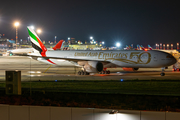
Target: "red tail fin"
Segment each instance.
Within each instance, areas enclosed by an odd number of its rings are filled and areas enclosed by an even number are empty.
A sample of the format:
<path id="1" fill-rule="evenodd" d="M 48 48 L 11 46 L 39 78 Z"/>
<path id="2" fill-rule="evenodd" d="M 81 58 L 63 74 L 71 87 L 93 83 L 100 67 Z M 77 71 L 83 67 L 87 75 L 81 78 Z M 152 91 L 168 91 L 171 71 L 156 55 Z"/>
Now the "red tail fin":
<path id="1" fill-rule="evenodd" d="M 62 47 L 63 41 L 64 40 L 61 40 L 56 44 L 57 45 L 53 47 L 54 50 L 59 49 Z"/>

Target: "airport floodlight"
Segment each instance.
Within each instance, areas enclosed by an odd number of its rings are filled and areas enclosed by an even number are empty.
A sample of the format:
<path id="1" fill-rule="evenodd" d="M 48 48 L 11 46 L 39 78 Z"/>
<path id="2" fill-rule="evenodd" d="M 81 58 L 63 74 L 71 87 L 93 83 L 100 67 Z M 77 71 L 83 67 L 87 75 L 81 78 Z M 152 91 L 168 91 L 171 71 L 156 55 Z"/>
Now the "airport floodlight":
<path id="1" fill-rule="evenodd" d="M 15 22 L 14 25 L 16 28 L 16 50 L 17 48 L 18 36 L 18 26 L 21 24 L 19 22 Z"/>
<path id="2" fill-rule="evenodd" d="M 116 43 L 116 46 L 119 47 L 122 45 L 120 43 Z"/>
<path id="3" fill-rule="evenodd" d="M 106 43 L 104 42 L 103 40 L 102 44 Z"/>
<path id="4" fill-rule="evenodd" d="M 91 35 L 90 39 L 92 40 L 93 38 Z"/>
<path id="5" fill-rule="evenodd" d="M 68 40 L 70 40 L 70 37 L 68 37 Z"/>
<path id="6" fill-rule="evenodd" d="M 177 48 L 179 51 L 179 43 L 177 43 Z"/>
<path id="7" fill-rule="evenodd" d="M 117 114 L 119 112 L 117 110 L 113 110 L 108 113 L 110 114 Z"/>
<path id="8" fill-rule="evenodd" d="M 39 34 L 42 32 L 41 29 L 38 29 L 37 32 Z"/>
<path id="9" fill-rule="evenodd" d="M 21 24 L 18 22 L 16 22 L 14 23 L 15 27 L 17 27 Z"/>

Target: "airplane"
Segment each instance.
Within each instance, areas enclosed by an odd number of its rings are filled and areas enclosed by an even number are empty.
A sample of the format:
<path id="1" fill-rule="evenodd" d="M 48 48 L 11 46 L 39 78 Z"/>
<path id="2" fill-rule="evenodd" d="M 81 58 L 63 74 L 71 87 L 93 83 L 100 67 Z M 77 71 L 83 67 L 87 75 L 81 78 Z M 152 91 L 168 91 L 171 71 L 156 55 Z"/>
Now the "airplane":
<path id="1" fill-rule="evenodd" d="M 128 45 L 126 45 L 126 50 L 129 50 L 130 49 Z"/>
<path id="2" fill-rule="evenodd" d="M 8 55 L 16 55 L 16 54 L 20 55 L 23 54 L 21 55 L 25 54 L 30 53 L 34 50 L 31 48 L 21 48 L 19 49 L 15 49 L 9 50 L 6 52 L 10 54 Z"/>
<path id="3" fill-rule="evenodd" d="M 140 49 L 143 50 L 145 50 L 145 48 L 141 45 L 140 44 Z"/>
<path id="4" fill-rule="evenodd" d="M 132 48 L 129 44 L 129 47 L 127 44 L 125 49 L 124 47 L 124 50 L 138 50 L 136 48 Z"/>
<path id="5" fill-rule="evenodd" d="M 148 44 L 148 49 L 151 50 L 153 50 L 153 48 L 149 45 Z"/>
<path id="6" fill-rule="evenodd" d="M 62 48 L 63 44 L 63 42 L 65 41 L 61 40 L 53 47 L 53 50 L 57 50 Z"/>
<path id="7" fill-rule="evenodd" d="M 177 61 L 174 65 L 173 63 L 173 71 L 180 71 L 180 55 L 178 51 L 176 50 L 168 50 L 156 49 L 160 51 L 166 52 L 173 55 L 174 57 L 174 59 L 175 57 Z M 149 45 L 148 44 L 148 49 L 151 50 L 153 50 L 153 48 Z"/>
<path id="8" fill-rule="evenodd" d="M 33 48 L 21 48 L 19 49 L 8 50 L 9 55 L 10 54 L 12 54 L 17 55 L 15 54 L 19 55 L 23 54 L 21 55 L 33 52 Z M 60 50 L 62 48 L 63 44 L 63 42 L 65 41 L 61 40 L 52 48 L 47 48 L 47 50 Z"/>
<path id="9" fill-rule="evenodd" d="M 99 72 L 110 74 L 110 71 L 106 71 L 107 68 L 112 68 L 121 67 L 124 69 L 130 69 L 135 71 L 139 69 L 140 68 L 157 68 L 161 67 L 162 71 L 161 76 L 165 76 L 164 70 L 166 67 L 176 63 L 176 60 L 171 54 L 159 51 L 154 50 L 148 51 L 124 50 L 109 50 L 105 51 L 101 50 L 92 50 L 64 51 L 47 51 L 46 47 L 45 47 L 40 39 L 37 35 L 35 31 L 30 27 L 27 27 L 28 32 L 31 40 L 33 49 L 34 49 L 33 53 L 29 53 L 28 56 L 30 56 L 34 59 L 39 61 L 58 66 L 70 66 L 83 68 L 83 70 L 78 72 L 79 75 L 89 75 L 89 73 L 101 73 Z"/>
<path id="10" fill-rule="evenodd" d="M 142 45 L 137 45 L 137 50 L 143 50 L 146 51 L 151 49 L 144 48 Z"/>

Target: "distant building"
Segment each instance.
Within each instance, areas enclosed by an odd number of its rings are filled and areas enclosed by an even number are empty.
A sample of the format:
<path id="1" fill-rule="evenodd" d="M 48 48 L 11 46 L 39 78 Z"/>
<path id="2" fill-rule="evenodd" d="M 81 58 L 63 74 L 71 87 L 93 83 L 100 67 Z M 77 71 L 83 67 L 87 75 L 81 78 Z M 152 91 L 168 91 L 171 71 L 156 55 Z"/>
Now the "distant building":
<path id="1" fill-rule="evenodd" d="M 10 43 L 13 41 L 9 42 L 9 39 L 5 38 L 6 37 L 1 37 L 0 40 L 0 49 L 5 49 L 12 48 L 13 47 L 13 43 Z"/>
<path id="2" fill-rule="evenodd" d="M 72 44 L 70 45 L 63 45 L 63 47 L 61 48 L 67 47 L 71 50 L 93 50 L 97 49 L 96 50 L 101 48 L 97 45 L 93 44 L 86 45 L 88 44 L 79 44 L 81 45 L 77 44 Z"/>

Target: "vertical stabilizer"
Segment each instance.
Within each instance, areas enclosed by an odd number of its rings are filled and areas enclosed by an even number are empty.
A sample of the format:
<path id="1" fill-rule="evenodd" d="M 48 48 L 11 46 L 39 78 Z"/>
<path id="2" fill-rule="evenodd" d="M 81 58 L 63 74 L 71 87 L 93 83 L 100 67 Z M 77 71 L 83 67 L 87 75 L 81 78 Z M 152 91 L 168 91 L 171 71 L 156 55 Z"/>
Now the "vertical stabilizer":
<path id="1" fill-rule="evenodd" d="M 46 51 L 47 51 L 46 47 L 45 47 L 40 39 L 36 33 L 32 28 L 28 26 L 27 28 L 28 30 L 29 35 L 32 45 L 32 47 L 38 51 L 39 51 L 39 52 L 43 58 L 44 57 L 46 56 Z"/>
<path id="2" fill-rule="evenodd" d="M 149 44 L 148 46 L 148 49 L 151 50 L 152 50 L 152 48 Z"/>
<path id="3" fill-rule="evenodd" d="M 57 45 L 53 47 L 53 50 L 61 49 L 63 45 L 63 42 L 65 41 L 61 40 L 56 44 Z"/>

